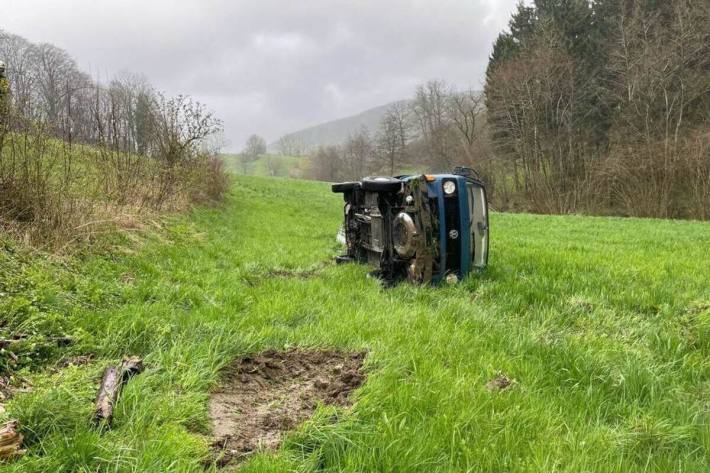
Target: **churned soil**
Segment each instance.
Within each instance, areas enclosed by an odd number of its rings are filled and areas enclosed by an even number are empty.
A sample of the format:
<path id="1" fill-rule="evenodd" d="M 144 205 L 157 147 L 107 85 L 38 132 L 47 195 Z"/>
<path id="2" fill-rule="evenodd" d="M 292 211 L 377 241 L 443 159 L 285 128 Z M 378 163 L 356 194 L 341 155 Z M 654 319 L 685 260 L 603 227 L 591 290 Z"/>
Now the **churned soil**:
<path id="1" fill-rule="evenodd" d="M 222 383 L 212 394 L 209 407 L 213 428 L 216 463 L 221 466 L 238 464 L 254 452 L 266 449 L 276 449 L 280 444 L 284 433 L 293 429 L 312 415 L 319 403 L 341 406 L 350 405 L 349 394 L 364 382 L 365 376 L 362 370 L 365 352 L 352 353 L 330 350 L 314 350 L 292 349 L 285 351 L 271 350 L 237 359 L 227 370 Z"/>
<path id="2" fill-rule="evenodd" d="M 490 391 L 494 392 L 503 390 L 513 386 L 517 383 L 516 380 L 510 378 L 503 373 L 499 373 L 492 379 L 486 383 L 486 388 Z"/>

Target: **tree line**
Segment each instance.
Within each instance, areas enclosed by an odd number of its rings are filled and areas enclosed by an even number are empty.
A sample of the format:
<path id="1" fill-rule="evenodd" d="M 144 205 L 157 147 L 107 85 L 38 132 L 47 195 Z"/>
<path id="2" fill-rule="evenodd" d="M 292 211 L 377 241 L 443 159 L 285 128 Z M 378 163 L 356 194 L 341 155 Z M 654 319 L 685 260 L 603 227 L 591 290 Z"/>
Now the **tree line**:
<path id="1" fill-rule="evenodd" d="M 432 172 L 449 171 L 455 164 L 475 167 L 487 183 L 494 209 L 551 213 L 582 213 L 673 218 L 710 218 L 710 34 L 710 3 L 685 0 L 535 0 L 531 5 L 519 4 L 504 32 L 495 41 L 487 69 L 483 92 L 456 90 L 437 80 L 418 86 L 412 99 L 392 105 L 375 131 L 360 129 L 339 146 L 321 147 L 310 152 L 309 178 L 331 181 L 350 180 L 374 173 L 394 174 L 426 169 Z"/>
<path id="2" fill-rule="evenodd" d="M 21 37 L 0 30 L 0 60 L 5 62 L 9 89 L 0 119 L 0 224 L 7 228 L 21 228 L 42 240 L 55 235 L 73 238 L 76 229 L 97 228 L 85 223 L 109 220 L 99 217 L 116 213 L 117 208 L 130 213 L 181 207 L 190 202 L 219 199 L 227 187 L 227 179 L 216 149 L 222 126 L 220 121 L 201 104 L 186 96 L 169 97 L 158 91 L 143 77 L 129 73 L 120 74 L 105 82 L 93 79 L 79 68 L 75 60 L 65 51 L 50 44 L 34 44 Z"/>
<path id="3" fill-rule="evenodd" d="M 588 212 L 671 218 L 707 218 L 710 204 L 710 33 L 710 4 L 686 0 L 659 1 L 643 0 L 535 0 L 531 6 L 520 4 L 510 20 L 509 30 L 497 37 L 487 71 L 485 91 L 490 136 L 496 158 L 510 179 L 510 185 L 497 197 L 508 205 L 544 212 Z"/>
<path id="4" fill-rule="evenodd" d="M 311 178 L 330 181 L 358 179 L 368 174 L 396 174 L 407 170 L 424 169 L 434 172 L 450 171 L 455 165 L 476 164 L 483 171 L 490 157 L 485 135 L 485 121 L 482 117 L 483 109 L 483 97 L 481 93 L 473 90 L 459 91 L 441 81 L 434 80 L 421 85 L 416 90 L 413 99 L 393 103 L 387 109 L 377 128 L 371 131 L 364 127 L 349 136 L 345 142 L 338 146 L 319 147 L 310 153 L 311 164 L 307 175 Z"/>

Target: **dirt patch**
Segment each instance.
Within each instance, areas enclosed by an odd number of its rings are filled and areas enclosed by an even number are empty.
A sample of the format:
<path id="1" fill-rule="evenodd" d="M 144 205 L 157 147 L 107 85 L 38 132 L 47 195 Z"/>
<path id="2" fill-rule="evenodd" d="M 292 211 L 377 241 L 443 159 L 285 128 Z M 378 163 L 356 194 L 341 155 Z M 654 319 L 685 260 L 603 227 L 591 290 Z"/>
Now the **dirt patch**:
<path id="1" fill-rule="evenodd" d="M 249 274 L 243 275 L 243 280 L 248 286 L 255 287 L 262 283 L 269 278 L 280 279 L 294 279 L 307 280 L 319 276 L 324 270 L 333 265 L 333 260 L 328 260 L 310 266 L 305 268 L 294 268 L 274 267 L 261 271 L 253 271 Z"/>
<path id="2" fill-rule="evenodd" d="M 710 302 L 706 302 L 702 301 L 704 302 L 698 302 L 694 304 L 686 309 L 686 313 L 693 314 L 693 315 L 698 314 L 699 314 L 706 311 L 710 311 Z"/>
<path id="3" fill-rule="evenodd" d="M 87 355 L 81 355 L 73 356 L 63 360 L 60 364 L 60 368 L 65 368 L 71 366 L 83 366 L 88 364 L 93 361 L 93 357 L 92 353 Z"/>
<path id="4" fill-rule="evenodd" d="M 361 370 L 365 352 L 349 353 L 332 350 L 304 350 L 294 349 L 286 351 L 267 351 L 260 354 L 246 356 L 238 360 L 228 369 L 223 384 L 212 394 L 209 405 L 215 439 L 216 463 L 220 466 L 239 463 L 255 451 L 278 448 L 285 432 L 291 430 L 311 416 L 319 403 L 342 406 L 350 405 L 349 394 L 363 383 L 365 376 Z"/>
<path id="5" fill-rule="evenodd" d="M 318 275 L 328 267 L 333 265 L 333 261 L 330 260 L 324 261 L 307 268 L 298 268 L 292 269 L 277 267 L 269 269 L 265 273 L 265 277 L 278 278 L 286 278 L 309 279 Z"/>
<path id="6" fill-rule="evenodd" d="M 492 379 L 486 383 L 486 387 L 490 392 L 500 391 L 508 388 L 516 384 L 516 380 L 510 378 L 504 374 L 499 373 Z"/>
<path id="7" fill-rule="evenodd" d="M 327 267 L 327 264 L 322 264 L 308 268 L 295 269 L 273 268 L 266 272 L 266 277 L 285 278 L 293 278 L 308 279 L 318 275 Z"/>

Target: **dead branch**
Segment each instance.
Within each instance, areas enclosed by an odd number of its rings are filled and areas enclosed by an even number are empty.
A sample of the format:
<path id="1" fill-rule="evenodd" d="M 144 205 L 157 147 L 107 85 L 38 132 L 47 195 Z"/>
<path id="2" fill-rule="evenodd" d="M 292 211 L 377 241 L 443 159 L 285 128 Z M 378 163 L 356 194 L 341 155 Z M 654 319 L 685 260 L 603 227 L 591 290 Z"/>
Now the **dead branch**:
<path id="1" fill-rule="evenodd" d="M 12 459 L 22 455 L 26 452 L 20 449 L 23 438 L 22 434 L 18 432 L 19 423 L 17 420 L 13 420 L 6 423 L 0 430 L 0 461 L 4 461 Z"/>
<path id="2" fill-rule="evenodd" d="M 105 369 L 100 387 L 96 399 L 96 408 L 94 418 L 95 425 L 101 425 L 110 426 L 113 416 L 113 410 L 119 396 L 121 390 L 131 377 L 142 372 L 144 368 L 141 358 L 136 357 L 128 357 L 123 360 L 120 366 L 109 366 Z"/>

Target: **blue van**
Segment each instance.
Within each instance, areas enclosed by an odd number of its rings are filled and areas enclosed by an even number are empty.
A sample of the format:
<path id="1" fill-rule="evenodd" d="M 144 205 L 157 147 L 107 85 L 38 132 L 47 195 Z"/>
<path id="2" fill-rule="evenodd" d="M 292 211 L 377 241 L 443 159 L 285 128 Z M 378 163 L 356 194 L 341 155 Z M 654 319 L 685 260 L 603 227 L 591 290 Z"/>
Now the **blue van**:
<path id="1" fill-rule="evenodd" d="M 368 263 L 374 267 L 377 275 L 390 283 L 405 279 L 414 283 L 458 282 L 473 270 L 483 269 L 487 265 L 489 241 L 488 208 L 485 186 L 469 168 L 456 168 L 452 174 L 412 175 L 392 177 L 367 177 L 357 182 L 345 182 L 332 185 L 332 191 L 344 195 L 344 230 L 347 253 L 337 258 L 338 262 L 350 261 Z"/>

